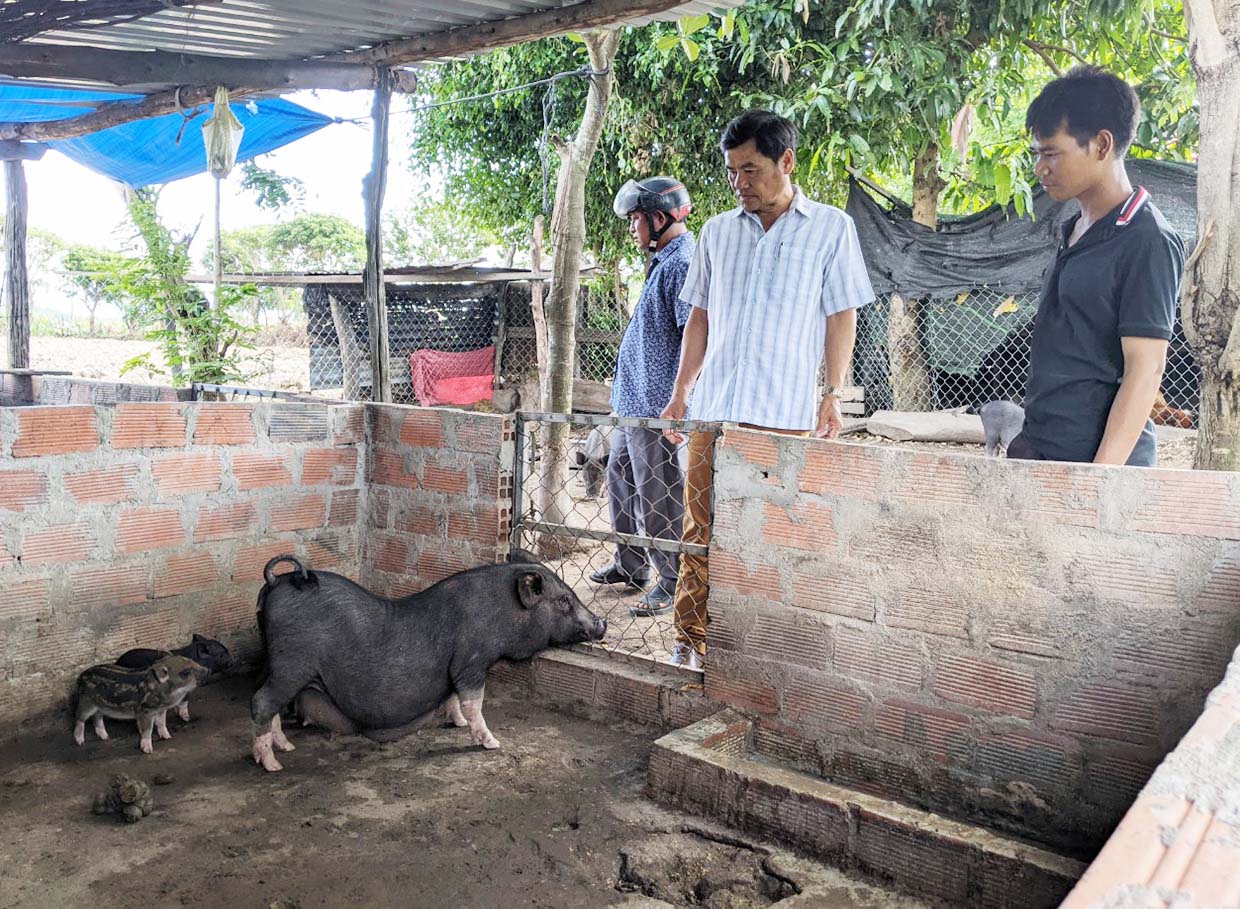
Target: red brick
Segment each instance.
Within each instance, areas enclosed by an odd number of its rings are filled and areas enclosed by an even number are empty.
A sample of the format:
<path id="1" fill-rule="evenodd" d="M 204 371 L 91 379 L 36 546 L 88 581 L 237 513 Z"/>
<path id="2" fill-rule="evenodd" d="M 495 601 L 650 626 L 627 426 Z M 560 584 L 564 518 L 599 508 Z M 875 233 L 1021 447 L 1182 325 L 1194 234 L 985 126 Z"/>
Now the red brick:
<path id="1" fill-rule="evenodd" d="M 778 711 L 777 695 L 773 687 L 764 682 L 747 680 L 725 673 L 713 673 L 707 672 L 705 689 L 708 698 L 736 707 L 773 715 Z"/>
<path id="2" fill-rule="evenodd" d="M 834 529 L 831 509 L 812 504 L 795 505 L 787 509 L 767 503 L 764 507 L 764 541 L 775 546 L 789 547 L 807 551 L 833 553 L 838 545 L 838 537 Z"/>
<path id="3" fill-rule="evenodd" d="M 639 679 L 605 673 L 599 673 L 595 683 L 594 704 L 610 717 L 625 719 L 644 724 L 657 724 L 660 719 L 660 686 L 656 681 Z"/>
<path id="4" fill-rule="evenodd" d="M 442 446 L 442 434 L 441 425 L 443 416 L 441 412 L 434 410 L 411 410 L 405 412 L 398 441 L 408 446 L 437 448 Z"/>
<path id="5" fill-rule="evenodd" d="M 20 556 L 22 563 L 28 566 L 86 560 L 95 547 L 96 539 L 87 523 L 76 524 L 55 526 L 25 535 Z"/>
<path id="6" fill-rule="evenodd" d="M 315 569 L 333 571 L 351 576 L 356 576 L 357 551 L 351 540 L 325 537 L 319 540 L 305 540 L 306 562 Z"/>
<path id="7" fill-rule="evenodd" d="M 1111 635 L 1111 656 L 1120 670 L 1140 680 L 1157 679 L 1169 683 L 1176 675 L 1208 685 L 1214 683 L 1223 667 L 1229 663 L 1240 635 L 1240 610 L 1231 614 L 1210 612 L 1195 616 L 1187 616 L 1177 613 L 1171 615 L 1139 616 L 1128 620 L 1124 627 Z"/>
<path id="8" fill-rule="evenodd" d="M 271 507 L 270 521 L 272 530 L 283 531 L 302 530 L 323 527 L 326 522 L 327 501 L 323 495 L 310 495 L 274 503 Z"/>
<path id="9" fill-rule="evenodd" d="M 778 602 L 781 598 L 780 576 L 775 568 L 768 566 L 756 567 L 751 571 L 735 556 L 722 550 L 712 548 L 708 558 L 708 574 L 712 592 L 721 588 L 729 588 L 744 596 L 760 596 Z"/>
<path id="10" fill-rule="evenodd" d="M 205 403 L 199 405 L 196 409 L 193 443 L 197 445 L 240 445 L 253 443 L 256 439 L 251 406 L 225 403 Z"/>
<path id="11" fill-rule="evenodd" d="M 502 420 L 494 417 L 472 416 L 462 416 L 457 424 L 454 432 L 455 442 L 452 449 L 462 451 L 494 454 L 499 451 L 504 440 L 506 419 Z"/>
<path id="12" fill-rule="evenodd" d="M 165 566 L 157 570 L 154 582 L 154 597 L 161 598 L 207 590 L 217 583 L 221 576 L 214 558 L 209 553 L 197 552 L 170 555 Z"/>
<path id="13" fill-rule="evenodd" d="M 923 662 L 920 648 L 877 635 L 874 629 L 861 630 L 841 625 L 835 627 L 834 665 L 838 671 L 855 679 L 916 690 L 921 687 L 923 679 Z"/>
<path id="14" fill-rule="evenodd" d="M 91 407 L 54 406 L 21 408 L 17 411 L 18 431 L 12 449 L 12 456 L 18 458 L 95 451 L 100 443 L 95 409 Z"/>
<path id="15" fill-rule="evenodd" d="M 145 564 L 120 565 L 84 568 L 71 572 L 69 588 L 72 592 L 70 608 L 84 610 L 100 606 L 111 607 L 129 605 L 143 602 L 147 599 L 148 569 Z"/>
<path id="16" fill-rule="evenodd" d="M 408 572 L 410 568 L 410 548 L 408 540 L 401 537 L 391 537 L 375 541 L 375 553 L 373 559 L 373 565 L 378 570 L 394 574 L 403 574 Z"/>
<path id="17" fill-rule="evenodd" d="M 179 511 L 171 508 L 139 508 L 122 512 L 118 526 L 116 548 L 120 553 L 129 553 L 174 547 L 185 543 L 186 537 Z"/>
<path id="18" fill-rule="evenodd" d="M 900 590 L 894 599 L 886 605 L 884 618 L 885 624 L 891 627 L 917 630 L 932 634 L 967 639 L 968 610 L 966 605 L 950 587 L 940 588 L 917 586 L 916 579 L 911 579 L 909 585 Z"/>
<path id="19" fill-rule="evenodd" d="M 1038 498 L 1037 506 L 1024 512 L 1027 516 L 1037 519 L 1045 519 L 1059 524 L 1086 527 L 1098 527 L 1099 516 L 1100 485 L 1103 474 L 1097 470 L 1055 465 L 1032 465 L 1026 468 L 1028 476 L 1036 483 Z"/>
<path id="20" fill-rule="evenodd" d="M 970 719 L 963 714 L 942 710 L 905 700 L 893 699 L 884 702 L 876 712 L 875 727 L 879 734 L 916 748 L 932 755 L 938 763 L 945 764 L 951 759 L 961 761 L 970 749 Z"/>
<path id="21" fill-rule="evenodd" d="M 357 476 L 358 450 L 354 448 L 337 448 L 333 449 L 312 449 L 305 452 L 302 470 L 302 484 L 307 486 L 325 484 L 344 486 L 354 484 Z"/>
<path id="22" fill-rule="evenodd" d="M 401 532 L 442 538 L 444 535 L 442 518 L 432 509 L 426 506 L 414 505 L 402 511 L 395 521 L 395 528 Z"/>
<path id="23" fill-rule="evenodd" d="M 367 411 L 371 424 L 371 438 L 376 445 L 393 445 L 397 444 L 405 409 L 393 405 L 372 403 L 367 405 Z"/>
<path id="24" fill-rule="evenodd" d="M 82 504 L 117 504 L 131 500 L 134 491 L 133 486 L 139 472 L 137 464 L 124 464 L 117 466 L 69 474 L 64 477 L 65 489 L 73 499 Z M 0 488 L 5 484 L 0 481 Z"/>
<path id="25" fill-rule="evenodd" d="M 0 542 L 0 569 L 7 567 L 15 563 L 16 560 L 14 556 L 2 542 Z"/>
<path id="26" fill-rule="evenodd" d="M 61 667 L 68 672 L 86 667 L 96 660 L 97 633 L 78 624 L 64 626 L 51 622 L 37 622 L 24 629 L 25 634 L 12 636 L 7 642 L 5 654 L 16 670 L 10 683 L 20 681 L 23 675 L 31 682 L 30 675 L 48 675 L 48 667 Z M 67 685 L 56 685 L 57 705 L 63 708 Z"/>
<path id="27" fill-rule="evenodd" d="M 1227 554 L 1215 562 L 1205 582 L 1194 601 L 1195 608 L 1205 610 L 1217 610 L 1232 612 L 1240 605 L 1240 549 Z"/>
<path id="28" fill-rule="evenodd" d="M 827 577 L 797 573 L 792 604 L 801 608 L 871 621 L 875 620 L 876 600 L 872 585 L 873 579 L 870 573 L 833 563 L 819 567 L 829 572 Z"/>
<path id="29" fill-rule="evenodd" d="M 417 574 L 423 579 L 436 582 L 452 574 L 479 565 L 477 558 L 467 553 L 455 552 L 444 550 L 425 550 L 420 553 L 417 560 Z"/>
<path id="30" fill-rule="evenodd" d="M 358 521 L 359 507 L 359 491 L 355 489 L 333 491 L 331 495 L 330 510 L 328 522 L 330 526 L 353 526 Z"/>
<path id="31" fill-rule="evenodd" d="M 200 507 L 194 541 L 198 543 L 214 540 L 229 539 L 246 535 L 255 531 L 256 511 L 252 502 L 243 502 L 219 507 Z"/>
<path id="32" fill-rule="evenodd" d="M 194 630 L 209 636 L 216 636 L 254 627 L 257 622 L 257 608 L 255 594 L 242 589 L 234 589 L 211 598 L 199 622 L 200 627 Z M 281 565 L 281 569 L 292 570 L 288 565 Z"/>
<path id="33" fill-rule="evenodd" d="M 414 489 L 419 488 L 420 484 L 416 476 L 411 475 L 406 472 L 403 456 L 392 452 L 375 450 L 373 453 L 371 471 L 371 481 L 376 484 Z"/>
<path id="34" fill-rule="evenodd" d="M 880 453 L 867 446 L 837 442 L 813 441 L 806 445 L 804 466 L 800 472 L 799 485 L 801 491 L 822 494 L 834 494 L 856 499 L 877 500 L 880 466 Z"/>
<path id="35" fill-rule="evenodd" d="M 1032 674 L 1014 665 L 983 661 L 967 655 L 944 655 L 938 664 L 934 692 L 948 701 L 972 705 L 986 711 L 998 714 L 1033 719 L 1036 701 L 1036 679 Z"/>
<path id="36" fill-rule="evenodd" d="M 994 648 L 1049 658 L 1059 658 L 1063 655 L 1058 636 L 1049 622 L 1030 618 L 1022 619 L 995 619 L 989 639 L 989 644 Z"/>
<path id="37" fill-rule="evenodd" d="M 825 680 L 799 678 L 789 681 L 784 694 L 784 715 L 795 722 L 852 730 L 858 729 L 863 725 L 866 698 L 857 692 Z"/>
<path id="38" fill-rule="evenodd" d="M 1139 691 L 1118 685 L 1102 683 L 1083 686 L 1071 692 L 1059 702 L 1051 724 L 1055 728 L 1138 744 L 1150 744 L 1157 741 L 1162 715 L 1156 696 L 1151 692 Z"/>
<path id="39" fill-rule="evenodd" d="M 970 474 L 965 461 L 959 456 L 940 456 L 924 454 L 904 455 L 905 461 L 900 479 L 893 485 L 896 500 L 916 505 L 943 506 L 974 506 L 979 503 L 975 480 Z"/>
<path id="40" fill-rule="evenodd" d="M 934 565 L 940 562 L 942 555 L 938 521 L 932 520 L 887 519 L 875 521 L 854 537 L 849 546 L 849 554 L 856 560 L 885 568 L 915 566 L 919 571 L 927 564 Z"/>
<path id="41" fill-rule="evenodd" d="M 1172 473 L 1161 472 L 1146 479 L 1145 492 L 1132 523 L 1132 530 L 1156 533 L 1193 535 L 1235 540 L 1240 538 L 1240 499 L 1232 491 L 1232 474 L 1226 472 L 1188 471 Z"/>
<path id="42" fill-rule="evenodd" d="M 1070 563 L 1066 573 L 1069 584 L 1074 592 L 1098 598 L 1140 603 L 1178 605 L 1179 587 L 1177 576 L 1180 572 L 1179 565 L 1159 565 L 1157 554 L 1141 552 L 1127 554 L 1110 550 L 1102 550 L 1092 553 L 1084 553 Z"/>
<path id="43" fill-rule="evenodd" d="M 0 476 L 0 510 L 23 511 L 27 508 L 47 504 L 49 498 L 47 477 L 43 474 L 35 471 L 1 471 Z"/>
<path id="44" fill-rule="evenodd" d="M 246 490 L 291 485 L 292 477 L 287 460 L 284 456 L 239 452 L 232 457 L 232 471 L 237 480 L 239 489 Z"/>
<path id="45" fill-rule="evenodd" d="M 110 446 L 115 449 L 182 447 L 187 443 L 187 422 L 185 414 L 185 405 L 158 403 L 117 404 L 114 411 Z"/>
<path id="46" fill-rule="evenodd" d="M 238 552 L 233 564 L 232 573 L 232 580 L 236 582 L 246 582 L 263 581 L 263 569 L 269 561 L 277 556 L 294 553 L 296 549 L 296 542 L 291 540 L 276 540 L 241 548 Z M 291 569 L 286 562 L 276 567 L 275 573 L 279 574 Z"/>
<path id="47" fill-rule="evenodd" d="M 49 595 L 49 581 L 45 579 L 32 579 L 30 580 L 0 585 L 0 623 L 19 620 L 22 624 L 47 619 L 51 614 Z"/>
<path id="48" fill-rule="evenodd" d="M 180 645 L 182 636 L 181 626 L 182 612 L 177 608 L 169 608 L 137 614 L 118 617 L 105 628 L 101 637 L 99 649 L 101 653 L 118 655 L 126 650 L 136 647 L 146 647 L 165 649 Z"/>
<path id="49" fill-rule="evenodd" d="M 719 603 L 710 605 L 710 619 L 707 629 L 707 635 L 708 647 L 720 650 L 736 651 L 740 649 L 741 640 L 739 631 L 738 622 L 742 608 Z"/>
<path id="50" fill-rule="evenodd" d="M 972 905 L 968 884 L 971 853 L 977 848 L 974 844 L 927 827 L 915 821 L 901 820 L 859 808 L 854 813 L 857 826 L 855 837 L 855 856 L 865 871 L 899 883 L 903 889 L 957 906 Z"/>
<path id="51" fill-rule="evenodd" d="M 500 533 L 499 529 L 500 521 L 498 509 L 482 507 L 468 510 L 452 510 L 448 511 L 447 534 L 449 539 L 471 542 L 494 543 L 499 539 Z"/>
<path id="52" fill-rule="evenodd" d="M 477 496 L 481 499 L 493 499 L 500 498 L 509 499 L 511 495 L 511 473 L 506 470 L 500 470 L 496 456 L 483 456 L 473 455 L 471 459 L 475 481 L 477 486 Z"/>
<path id="53" fill-rule="evenodd" d="M 152 475 L 161 497 L 200 492 L 215 491 L 220 488 L 222 465 L 217 455 L 196 453 L 172 455 L 156 459 L 152 465 Z"/>
<path id="54" fill-rule="evenodd" d="M 979 772 L 989 777 L 991 786 L 1002 789 L 1009 782 L 1033 783 L 1044 795 L 1074 789 L 1077 764 L 1075 757 L 1076 749 L 1072 743 L 1028 730 L 1012 729 L 977 736 L 976 767 Z"/>
<path id="55" fill-rule="evenodd" d="M 761 612 L 756 615 L 753 625 L 744 638 L 742 652 L 751 657 L 781 663 L 793 663 L 819 670 L 826 670 L 830 657 L 830 628 L 823 623 L 799 617 L 789 610 L 778 612 Z"/>
<path id="56" fill-rule="evenodd" d="M 433 464 L 426 464 L 424 468 L 422 485 L 424 489 L 431 491 L 438 491 L 453 494 L 465 494 L 468 489 L 468 478 L 465 471 L 450 468 L 446 468 Z"/>
<path id="57" fill-rule="evenodd" d="M 570 703 L 575 701 L 591 705 L 594 700 L 594 691 L 597 674 L 592 669 L 576 664 L 572 664 L 553 659 L 538 659 L 533 662 L 533 689 L 540 700 L 545 699 L 554 703 Z"/>
<path id="58" fill-rule="evenodd" d="M 366 419 L 366 409 L 364 405 L 340 405 L 332 408 L 332 424 L 333 430 L 332 437 L 335 444 L 339 445 L 360 443 L 365 441 Z"/>
<path id="59" fill-rule="evenodd" d="M 759 718 L 753 729 L 753 748 L 758 754 L 771 756 L 799 768 L 817 770 L 818 752 L 814 742 L 806 739 L 801 731 L 793 727 L 786 727 L 765 718 Z"/>
<path id="60" fill-rule="evenodd" d="M 739 453 L 747 462 L 767 471 L 773 470 L 779 463 L 779 447 L 776 439 L 772 434 L 740 430 L 726 433 L 723 440 L 723 444 Z"/>
<path id="61" fill-rule="evenodd" d="M 1086 785 L 1093 798 L 1121 809 L 1127 809 L 1148 781 L 1159 762 L 1158 758 L 1153 756 L 1107 754 L 1092 757 L 1086 761 Z"/>

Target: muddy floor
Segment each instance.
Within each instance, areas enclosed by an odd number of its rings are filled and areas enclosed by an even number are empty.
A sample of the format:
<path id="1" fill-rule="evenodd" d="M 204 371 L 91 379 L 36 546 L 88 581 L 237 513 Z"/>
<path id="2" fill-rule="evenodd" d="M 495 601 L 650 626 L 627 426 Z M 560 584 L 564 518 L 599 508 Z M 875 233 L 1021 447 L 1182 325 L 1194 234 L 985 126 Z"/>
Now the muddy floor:
<path id="1" fill-rule="evenodd" d="M 491 753 L 472 747 L 464 730 L 432 727 L 388 746 L 296 728 L 289 733 L 298 750 L 283 756 L 284 772 L 266 775 L 249 760 L 248 678 L 232 678 L 212 685 L 191 698 L 192 722 L 170 719 L 171 741 L 156 741 L 153 756 L 141 755 L 133 724 L 108 720 L 111 739 L 74 746 L 67 726 L 34 730 L 0 747 L 0 907 L 103 907 L 192 906 L 273 909 L 332 906 L 485 907 L 703 906 L 707 909 L 917 907 L 918 903 L 849 879 L 825 867 L 652 804 L 642 796 L 651 729 L 575 718 L 490 691 L 485 714 L 504 747 Z M 134 825 L 92 813 L 92 798 L 119 772 L 153 782 L 154 813 Z"/>

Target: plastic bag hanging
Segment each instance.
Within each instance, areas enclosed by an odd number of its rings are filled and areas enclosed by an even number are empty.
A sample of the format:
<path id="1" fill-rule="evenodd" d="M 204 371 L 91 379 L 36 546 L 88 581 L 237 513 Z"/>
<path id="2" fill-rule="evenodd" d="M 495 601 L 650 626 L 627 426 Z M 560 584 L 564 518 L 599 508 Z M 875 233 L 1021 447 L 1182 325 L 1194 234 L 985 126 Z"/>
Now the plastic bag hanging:
<path id="1" fill-rule="evenodd" d="M 237 155 L 244 131 L 244 127 L 230 109 L 228 90 L 221 85 L 216 90 L 212 115 L 202 126 L 204 144 L 206 149 L 208 170 L 214 176 L 221 179 L 227 177 L 236 162 Z"/>

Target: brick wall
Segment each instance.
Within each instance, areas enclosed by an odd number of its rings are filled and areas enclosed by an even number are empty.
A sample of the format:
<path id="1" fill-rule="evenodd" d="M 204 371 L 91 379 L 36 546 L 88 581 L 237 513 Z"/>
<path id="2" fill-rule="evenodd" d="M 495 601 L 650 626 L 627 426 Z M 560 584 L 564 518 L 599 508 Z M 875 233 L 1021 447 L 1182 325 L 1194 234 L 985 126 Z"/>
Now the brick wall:
<path id="1" fill-rule="evenodd" d="M 513 427 L 509 417 L 443 409 L 368 404 L 371 442 L 367 455 L 368 507 L 364 520 L 361 583 L 384 595 L 402 596 L 422 589 L 459 570 L 501 560 L 506 555 L 511 506 Z"/>
<path id="2" fill-rule="evenodd" d="M 273 555 L 292 551 L 316 565 L 356 576 L 359 564 L 357 516 L 363 504 L 365 413 L 364 407 L 297 404 L 121 403 L 114 406 L 36 406 L 0 410 L 0 725 L 6 726 L 63 704 L 78 670 L 135 646 L 172 646 L 187 642 L 191 631 L 222 637 L 246 656 L 256 652 L 255 601 L 264 563 Z"/>
<path id="3" fill-rule="evenodd" d="M 1217 684 L 1240 637 L 1240 475 L 1027 464 L 728 431 L 717 456 L 716 519 L 711 555 L 709 696 L 743 709 L 759 720 L 756 745 L 831 780 L 988 823 L 1086 853 L 1100 845 L 1154 768 L 1199 715 L 1206 692 Z"/>

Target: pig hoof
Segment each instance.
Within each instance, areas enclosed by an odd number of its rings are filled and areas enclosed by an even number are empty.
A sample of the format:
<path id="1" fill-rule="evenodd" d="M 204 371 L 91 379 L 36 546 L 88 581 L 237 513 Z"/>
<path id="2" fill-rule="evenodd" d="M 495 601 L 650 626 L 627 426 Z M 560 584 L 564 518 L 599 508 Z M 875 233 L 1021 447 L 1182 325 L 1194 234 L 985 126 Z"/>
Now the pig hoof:
<path id="1" fill-rule="evenodd" d="M 468 726 L 468 721 L 461 715 L 450 717 L 450 718 L 454 726 L 458 728 L 463 728 Z"/>
<path id="2" fill-rule="evenodd" d="M 252 754 L 255 763 L 260 764 L 267 772 L 280 772 L 283 768 L 275 757 L 272 748 L 272 735 L 268 733 L 255 738 Z"/>
<path id="3" fill-rule="evenodd" d="M 286 738 L 281 737 L 274 741 L 274 747 L 283 752 L 291 752 L 297 747 Z"/>
<path id="4" fill-rule="evenodd" d="M 153 747 L 151 742 L 148 738 L 147 740 L 142 740 L 141 745 L 141 749 L 143 753 L 148 754 L 153 754 Z"/>
<path id="5" fill-rule="evenodd" d="M 181 720 L 185 722 L 190 722 L 190 716 L 187 704 L 182 704 L 178 710 L 178 714 Z"/>
<path id="6" fill-rule="evenodd" d="M 96 730 L 97 738 L 104 741 L 108 740 L 109 736 L 106 730 L 100 729 Z M 79 740 L 79 744 L 81 743 Z"/>
<path id="7" fill-rule="evenodd" d="M 84 744 L 85 737 L 84 734 L 76 733 L 73 735 L 73 739 L 76 745 L 80 746 Z"/>
<path id="8" fill-rule="evenodd" d="M 167 740 L 171 739 L 171 733 L 166 729 L 159 729 L 158 734 L 159 738 L 163 740 Z"/>
<path id="9" fill-rule="evenodd" d="M 488 733 L 479 743 L 484 749 L 491 750 L 500 748 L 500 742 L 492 735 Z"/>

